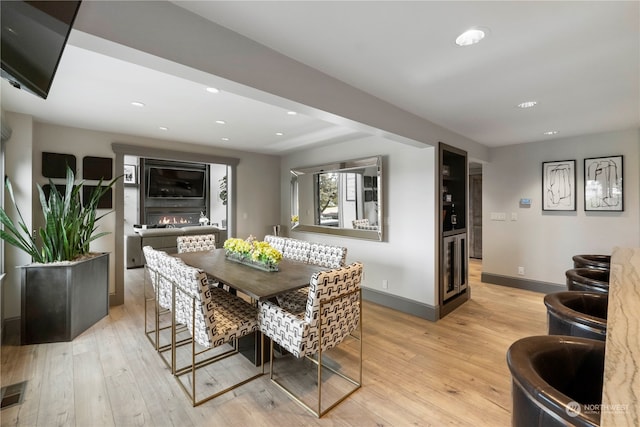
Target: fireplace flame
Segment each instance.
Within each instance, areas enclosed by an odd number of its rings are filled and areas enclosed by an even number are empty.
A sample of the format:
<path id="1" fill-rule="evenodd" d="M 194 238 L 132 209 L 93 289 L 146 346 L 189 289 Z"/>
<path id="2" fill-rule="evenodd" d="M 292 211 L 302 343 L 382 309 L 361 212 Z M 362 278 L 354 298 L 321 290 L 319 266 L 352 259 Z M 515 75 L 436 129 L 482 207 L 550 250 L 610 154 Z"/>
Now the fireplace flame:
<path id="1" fill-rule="evenodd" d="M 157 222 L 162 225 L 173 224 L 190 224 L 189 220 L 181 217 L 172 217 L 164 216 Z"/>

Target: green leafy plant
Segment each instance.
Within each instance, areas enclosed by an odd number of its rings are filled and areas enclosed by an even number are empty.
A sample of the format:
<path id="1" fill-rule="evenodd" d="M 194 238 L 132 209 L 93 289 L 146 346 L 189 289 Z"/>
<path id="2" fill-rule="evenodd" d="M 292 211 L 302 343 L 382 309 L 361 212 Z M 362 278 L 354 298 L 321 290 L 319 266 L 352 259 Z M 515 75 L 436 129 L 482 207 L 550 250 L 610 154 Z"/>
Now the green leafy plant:
<path id="1" fill-rule="evenodd" d="M 82 205 L 81 196 L 84 180 L 74 185 L 75 178 L 72 170 L 67 167 L 65 193 L 60 193 L 50 179 L 50 190 L 48 198 L 41 186 L 37 185 L 41 205 L 44 217 L 44 226 L 37 231 L 41 242 L 31 233 L 25 222 L 20 210 L 16 204 L 12 184 L 7 177 L 6 186 L 11 200 L 16 209 L 19 219 L 17 224 L 8 215 L 4 209 L 0 207 L 0 221 L 4 227 L 0 232 L 0 238 L 6 242 L 18 248 L 31 256 L 34 262 L 41 263 L 47 263 L 59 261 L 72 261 L 88 254 L 91 242 L 110 233 L 106 232 L 96 233 L 97 227 L 96 222 L 109 213 L 97 216 L 97 207 L 100 199 L 115 183 L 120 177 L 115 178 L 106 185 L 102 186 L 102 179 Z"/>

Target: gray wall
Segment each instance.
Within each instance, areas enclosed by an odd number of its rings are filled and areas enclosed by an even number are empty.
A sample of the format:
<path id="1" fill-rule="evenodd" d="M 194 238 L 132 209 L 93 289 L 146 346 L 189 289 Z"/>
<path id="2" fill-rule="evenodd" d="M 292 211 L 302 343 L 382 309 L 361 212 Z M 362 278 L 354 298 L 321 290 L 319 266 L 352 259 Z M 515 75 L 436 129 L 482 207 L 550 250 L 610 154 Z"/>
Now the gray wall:
<path id="1" fill-rule="evenodd" d="M 483 166 L 483 271 L 486 273 L 564 286 L 565 280 L 564 272 L 572 266 L 571 256 L 578 254 L 610 254 L 615 246 L 637 247 L 640 243 L 639 171 L 640 157 L 640 129 L 560 139 L 546 142 L 516 145 L 491 149 L 491 161 Z M 624 154 L 624 212 L 584 212 L 584 158 Z M 573 212 L 543 212 L 541 207 L 542 187 L 542 162 L 576 159 L 577 175 L 577 210 Z M 531 208 L 519 208 L 519 198 L 532 198 Z M 491 213 L 506 213 L 507 221 L 491 221 Z M 525 276 L 518 275 L 518 266 L 525 267 Z M 516 221 L 510 220 L 513 212 L 518 216 Z"/>

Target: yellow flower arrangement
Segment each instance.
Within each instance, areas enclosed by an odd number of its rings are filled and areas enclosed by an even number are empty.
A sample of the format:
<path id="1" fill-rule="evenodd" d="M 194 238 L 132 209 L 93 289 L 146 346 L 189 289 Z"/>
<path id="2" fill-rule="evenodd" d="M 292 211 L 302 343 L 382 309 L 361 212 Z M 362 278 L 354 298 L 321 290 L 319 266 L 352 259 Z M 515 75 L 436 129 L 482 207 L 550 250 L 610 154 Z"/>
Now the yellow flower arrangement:
<path id="1" fill-rule="evenodd" d="M 299 221 L 299 215 L 292 215 L 291 218 L 291 222 L 294 223 L 298 223 Z"/>
<path id="2" fill-rule="evenodd" d="M 223 247 L 228 252 L 232 252 L 244 255 L 249 255 L 252 249 L 252 242 L 238 238 L 230 238 L 225 241 Z"/>
<path id="3" fill-rule="evenodd" d="M 276 267 L 282 258 L 282 253 L 273 247 L 267 242 L 255 240 L 251 235 L 250 238 L 246 240 L 235 238 L 230 238 L 225 241 L 223 246 L 228 257 L 249 260 L 270 267 Z"/>

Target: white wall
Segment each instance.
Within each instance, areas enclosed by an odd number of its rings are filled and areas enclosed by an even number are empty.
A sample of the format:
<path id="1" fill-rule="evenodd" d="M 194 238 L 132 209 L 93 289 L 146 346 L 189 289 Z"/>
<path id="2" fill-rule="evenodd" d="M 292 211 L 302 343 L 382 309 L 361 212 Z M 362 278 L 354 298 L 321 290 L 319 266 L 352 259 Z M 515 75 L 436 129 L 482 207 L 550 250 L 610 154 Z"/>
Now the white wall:
<path id="1" fill-rule="evenodd" d="M 639 169 L 640 161 L 640 129 L 561 139 L 545 142 L 516 145 L 491 149 L 491 161 L 483 166 L 483 272 L 498 275 L 564 285 L 566 270 L 572 268 L 572 256 L 578 254 L 610 254 L 615 246 L 637 247 L 640 243 Z M 624 212 L 584 212 L 584 158 L 620 155 L 624 155 Z M 577 175 L 577 210 L 573 212 L 542 211 L 541 205 L 542 189 L 542 162 L 576 159 Z M 507 221 L 490 221 L 491 212 L 506 213 Z M 519 208 L 519 198 L 531 198 L 532 202 L 531 208 Z M 517 275 L 517 266 L 525 266 L 525 276 Z M 517 221 L 510 221 L 511 213 L 517 213 Z"/>
<path id="2" fill-rule="evenodd" d="M 134 233 L 134 224 L 139 224 L 140 218 L 139 212 L 140 206 L 139 190 L 140 180 L 139 158 L 136 156 L 124 156 L 124 164 L 129 165 L 136 165 L 137 176 L 136 179 L 136 185 L 128 185 L 124 186 L 124 231 L 125 235 Z"/>
<path id="3" fill-rule="evenodd" d="M 283 158 L 281 172 L 282 224 L 289 224 L 290 192 L 290 169 L 343 160 L 362 158 L 377 155 L 383 155 L 383 214 L 385 240 L 380 242 L 314 233 L 290 231 L 289 236 L 306 240 L 344 246 L 348 247 L 347 262 L 362 261 L 365 267 L 363 286 L 433 306 L 437 303 L 436 279 L 436 255 L 434 173 L 437 155 L 435 149 L 431 147 L 420 149 L 374 137 L 370 137 L 293 154 Z M 388 289 L 382 290 L 382 280 L 388 280 Z"/>
<path id="4" fill-rule="evenodd" d="M 115 157 L 111 147 L 113 142 L 161 149 L 238 158 L 236 202 L 238 216 L 236 223 L 238 236 L 263 235 L 278 221 L 280 209 L 279 198 L 280 181 L 278 157 L 196 145 L 81 129 L 33 122 L 30 116 L 7 113 L 7 121 L 13 129 L 12 137 L 7 143 L 7 173 L 14 182 L 30 184 L 24 187 L 23 205 L 28 206 L 29 200 L 32 204 L 35 228 L 42 220 L 37 195 L 32 181 L 44 184 L 49 181 L 41 175 L 41 152 L 46 151 L 73 154 L 77 157 L 78 169 L 81 170 L 82 157 L 86 155 L 110 157 Z M 30 259 L 7 245 L 6 256 L 7 279 L 4 303 L 6 309 L 5 318 L 16 317 L 20 312 L 20 282 L 19 271 L 12 267 L 30 263 Z M 111 234 L 92 242 L 91 250 L 115 253 L 115 236 Z M 112 214 L 100 220 L 99 231 L 114 232 L 116 216 Z M 110 291 L 115 290 L 115 260 L 111 256 Z M 23 213 L 29 221 L 31 210 L 24 208 Z"/>
<path id="5" fill-rule="evenodd" d="M 227 173 L 227 167 L 224 165 L 219 165 L 213 164 L 210 169 L 210 206 L 208 216 L 211 224 L 217 224 L 222 228 L 224 219 L 226 223 L 227 213 L 227 206 L 223 205 L 222 201 L 219 196 L 220 190 L 220 181 Z"/>

